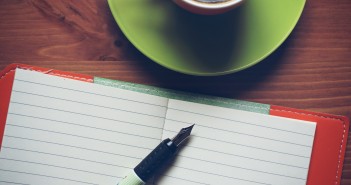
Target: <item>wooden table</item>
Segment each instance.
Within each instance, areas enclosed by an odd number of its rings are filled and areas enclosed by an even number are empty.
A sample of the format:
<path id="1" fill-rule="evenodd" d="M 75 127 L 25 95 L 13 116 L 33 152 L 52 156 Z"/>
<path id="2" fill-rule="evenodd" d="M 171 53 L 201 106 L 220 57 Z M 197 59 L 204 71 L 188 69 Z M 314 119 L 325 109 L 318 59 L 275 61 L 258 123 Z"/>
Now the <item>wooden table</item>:
<path id="1" fill-rule="evenodd" d="M 239 99 L 269 104 L 273 104 L 321 112 L 351 116 L 351 0 L 308 0 L 302 16 L 294 31 L 282 46 L 264 61 L 251 68 L 235 74 L 216 77 L 199 77 L 186 75 L 171 71 L 156 64 L 145 57 L 125 38 L 112 16 L 105 0 L 91 0 L 77 1 L 61 0 L 0 0 L 0 69 L 11 63 L 16 62 L 109 78 L 167 88 Z M 351 134 L 349 134 L 347 149 L 341 185 L 351 184 Z"/>

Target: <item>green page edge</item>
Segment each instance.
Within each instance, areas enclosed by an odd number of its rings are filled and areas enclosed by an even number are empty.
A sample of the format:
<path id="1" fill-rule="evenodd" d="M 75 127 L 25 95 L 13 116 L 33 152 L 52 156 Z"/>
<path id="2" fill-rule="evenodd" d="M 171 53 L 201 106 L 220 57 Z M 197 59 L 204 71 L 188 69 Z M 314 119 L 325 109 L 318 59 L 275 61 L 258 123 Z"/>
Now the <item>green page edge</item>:
<path id="1" fill-rule="evenodd" d="M 239 100 L 220 97 L 199 94 L 179 91 L 151 86 L 133 83 L 103 78 L 98 77 L 94 77 L 93 83 L 111 87 L 123 89 L 157 96 L 174 99 L 197 103 L 199 103 L 234 109 L 252 112 L 264 114 L 269 114 L 270 106 L 271 105 Z"/>

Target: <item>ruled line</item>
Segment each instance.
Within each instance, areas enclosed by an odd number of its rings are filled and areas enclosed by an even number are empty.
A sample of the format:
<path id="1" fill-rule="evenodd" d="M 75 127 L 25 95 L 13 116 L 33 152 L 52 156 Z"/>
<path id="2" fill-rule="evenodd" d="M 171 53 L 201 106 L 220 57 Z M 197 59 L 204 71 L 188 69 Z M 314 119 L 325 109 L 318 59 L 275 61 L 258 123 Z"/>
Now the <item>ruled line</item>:
<path id="1" fill-rule="evenodd" d="M 153 149 L 154 148 L 150 148 L 139 146 L 131 145 L 117 142 L 105 140 L 83 136 L 82 136 L 71 134 L 60 132 L 48 130 L 35 128 L 23 126 L 9 123 L 7 123 L 7 126 L 10 126 L 23 128 L 35 130 L 46 132 L 48 132 L 58 134 L 66 135 L 76 137 L 92 140 L 103 142 L 116 144 L 121 145 L 127 146 L 140 149 L 144 149 L 149 151 Z"/>
<path id="2" fill-rule="evenodd" d="M 298 166 L 287 164 L 277 162 L 255 158 L 244 156 L 233 154 L 223 152 L 212 150 L 203 149 L 201 150 L 205 150 L 218 153 L 226 155 L 233 156 L 241 158 L 249 159 L 262 162 L 274 164 L 285 166 L 296 168 L 305 169 L 309 169 L 305 167 Z M 191 157 L 182 155 L 176 155 L 178 156 L 191 159 L 197 160 L 201 160 L 201 159 Z M 203 161 L 207 162 L 208 161 L 204 160 Z M 201 148 L 196 148 L 199 149 Z M 188 147 L 187 145 L 186 147 Z M 193 148 L 195 148 L 194 146 Z"/>
<path id="3" fill-rule="evenodd" d="M 31 118 L 37 119 L 54 122 L 61 123 L 69 125 L 73 125 L 81 127 L 89 128 L 99 130 L 111 132 L 117 133 L 125 135 L 132 136 L 140 137 L 154 140 L 158 140 L 159 141 L 161 139 L 157 138 L 151 137 L 129 133 L 113 130 L 100 128 L 96 127 L 89 126 L 76 123 L 69 122 L 53 119 L 44 118 L 35 116 L 31 116 L 22 114 L 20 114 L 9 112 L 8 114 L 10 115 L 26 117 Z"/>
<path id="4" fill-rule="evenodd" d="M 29 184 L 20 183 L 16 182 L 4 181 L 3 181 L 0 180 L 1 183 L 12 184 L 25 185 L 31 185 Z"/>
<path id="5" fill-rule="evenodd" d="M 126 169 L 131 169 L 131 167 L 128 167 L 114 164 L 101 162 L 97 161 L 96 161 L 85 159 L 69 156 L 62 155 L 58 154 L 44 152 L 32 150 L 25 149 L 21 148 L 9 147 L 5 145 L 3 145 L 2 148 L 13 150 L 18 150 L 28 152 L 36 153 L 40 154 L 49 155 L 60 157 L 73 159 L 83 161 L 95 163 L 111 166 L 113 166 Z"/>
<path id="6" fill-rule="evenodd" d="M 130 99 L 120 97 L 112 96 L 96 93 L 89 92 L 75 89 L 68 88 L 60 86 L 56 86 L 48 84 L 41 83 L 30 81 L 29 81 L 22 79 L 16 78 L 15 81 L 19 81 L 34 84 L 44 86 L 56 88 L 72 91 L 88 94 L 99 96 L 110 98 L 124 100 L 138 103 L 142 103 L 159 107 L 167 107 L 165 106 L 164 106 L 156 104 L 146 102 L 138 101 Z"/>
<path id="7" fill-rule="evenodd" d="M 173 178 L 176 179 L 189 182 L 200 184 L 205 185 L 211 185 L 209 184 L 200 182 L 187 179 L 173 176 L 167 175 L 163 175 L 163 177 Z"/>
<path id="8" fill-rule="evenodd" d="M 62 166 L 60 166 L 44 163 L 40 163 L 31 161 L 19 160 L 8 158 L 4 158 L 0 157 L 0 160 L 14 161 L 17 162 L 27 163 L 39 165 L 52 167 L 66 169 L 66 170 L 70 170 L 82 172 L 87 173 L 98 175 L 107 176 L 107 177 L 111 177 L 115 178 L 116 176 L 111 175 L 107 174 L 105 174 L 89 171 L 73 168 L 66 167 Z M 122 177 L 117 177 L 120 178 Z"/>
<path id="9" fill-rule="evenodd" d="M 305 145 L 297 143 L 290 142 L 286 141 L 279 140 L 271 138 L 264 137 L 255 135 L 249 134 L 238 132 L 233 131 L 229 130 L 226 130 L 218 128 L 205 126 L 200 124 L 196 124 L 197 127 L 209 128 L 214 130 L 218 130 L 220 131 L 232 133 L 236 134 L 243 135 L 247 136 L 252 137 L 263 139 L 269 140 L 277 142 L 290 144 L 304 147 L 311 148 L 313 148 L 309 145 Z M 178 122 L 175 120 L 166 118 L 166 120 Z M 192 124 L 190 123 L 186 123 L 190 125 Z M 169 131 L 171 130 L 166 130 Z"/>
<path id="10" fill-rule="evenodd" d="M 307 136 L 314 137 L 313 135 L 303 133 L 299 132 L 297 132 L 289 130 L 282 129 L 266 126 L 260 125 L 253 123 L 245 122 L 237 120 L 235 120 L 227 118 L 220 117 L 206 114 L 193 112 L 191 111 L 182 110 L 174 108 L 168 107 L 168 111 L 169 109 L 182 112 L 185 112 L 198 115 L 220 119 L 225 120 L 242 124 L 246 124 L 255 126 L 260 127 L 272 129 L 277 130 L 288 132 L 289 132 L 293 133 Z"/>
<path id="11" fill-rule="evenodd" d="M 50 178 L 58 179 L 67 181 L 76 182 L 84 184 L 86 184 L 99 185 L 97 184 L 87 182 L 79 181 L 71 179 L 63 178 L 59 177 L 51 176 L 40 174 L 25 172 L 11 170 L 1 169 L 0 170 L 1 171 L 16 173 L 26 174 L 29 175 L 38 176 Z"/>
<path id="12" fill-rule="evenodd" d="M 92 106 L 102 108 L 118 111 L 126 112 L 136 114 L 147 116 L 155 117 L 159 118 L 163 118 L 165 117 L 149 114 L 139 112 L 131 111 L 123 109 L 114 108 L 105 106 L 99 105 L 83 102 L 72 100 L 61 98 L 50 96 L 25 92 L 13 90 L 12 92 L 20 93 L 29 95 L 34 96 L 44 97 L 49 99 L 53 99 L 68 102 L 72 102 L 80 104 Z M 142 104 L 144 104 L 143 102 Z"/>
<path id="13" fill-rule="evenodd" d="M 107 154 L 119 156 L 135 159 L 140 160 L 143 158 L 133 156 L 120 154 L 114 153 L 98 150 L 93 149 L 89 148 L 86 148 L 78 146 L 70 145 L 59 143 L 45 141 L 33 139 L 31 138 L 27 138 L 14 136 L 8 135 L 4 135 L 4 137 L 12 138 L 14 139 L 18 139 L 27 140 L 35 142 L 40 142 L 50 144 L 62 146 L 69 147 L 77 149 L 77 148 L 79 149 L 91 151 L 96 152 Z"/>
<path id="14" fill-rule="evenodd" d="M 284 177 L 289 178 L 301 180 L 306 180 L 305 178 L 301 178 L 292 176 L 285 175 L 274 173 L 269 172 L 265 171 L 258 170 L 247 168 L 242 167 L 233 165 L 225 164 L 217 162 L 205 160 L 189 157 L 185 157 L 188 158 L 189 158 L 193 160 L 196 160 L 209 163 L 225 166 L 229 167 L 236 168 L 244 170 L 252 171 L 260 173 L 263 173 L 271 175 Z"/>
<path id="15" fill-rule="evenodd" d="M 41 108 L 46 109 L 58 111 L 63 112 L 74 114 L 90 117 L 94 117 L 95 118 L 107 120 L 111 121 L 120 122 L 136 125 L 142 126 L 150 128 L 154 128 L 157 129 L 162 130 L 163 128 L 152 126 L 145 125 L 137 123 L 124 121 L 110 118 L 103 117 L 90 115 L 76 112 L 69 111 L 65 110 L 57 109 L 49 107 L 47 107 L 36 105 L 28 104 L 19 102 L 11 101 L 10 103 L 23 105 L 28 106 Z"/>
<path id="16" fill-rule="evenodd" d="M 238 178 L 230 176 L 223 175 L 209 172 L 204 171 L 200 170 L 194 169 L 183 167 L 173 165 L 173 167 L 184 169 L 192 171 L 196 171 L 197 172 L 206 174 L 210 175 L 214 175 L 215 176 L 227 178 L 232 179 L 243 181 L 259 184 L 267 185 L 271 185 L 272 184 L 268 184 L 263 182 L 253 181 L 246 179 Z"/>
<path id="17" fill-rule="evenodd" d="M 289 155 L 297 157 L 305 158 L 309 158 L 309 156 L 303 156 L 295 154 L 288 153 L 279 151 L 272 150 L 258 147 L 246 145 L 233 142 L 226 141 L 214 139 L 205 137 L 192 134 L 191 137 L 196 137 L 209 140 L 225 143 L 230 144 L 241 146 L 245 147 L 250 148 L 261 150 L 267 151 L 270 152 L 278 153 L 282 154 Z M 199 148 L 201 147 L 196 147 L 192 145 L 187 145 L 187 147 L 191 147 L 207 150 L 209 149 Z M 163 129 L 166 131 L 174 133 L 178 133 L 176 132 L 171 130 Z M 211 151 L 210 149 L 209 151 Z"/>

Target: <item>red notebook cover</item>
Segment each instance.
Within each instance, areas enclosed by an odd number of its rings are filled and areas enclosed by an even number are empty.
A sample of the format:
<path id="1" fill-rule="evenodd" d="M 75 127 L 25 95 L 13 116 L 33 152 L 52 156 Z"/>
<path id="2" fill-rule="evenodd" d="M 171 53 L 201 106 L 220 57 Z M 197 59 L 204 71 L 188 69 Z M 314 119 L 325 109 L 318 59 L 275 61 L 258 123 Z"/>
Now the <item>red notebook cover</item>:
<path id="1" fill-rule="evenodd" d="M 308 185 L 338 185 L 340 182 L 349 128 L 349 121 L 347 117 L 322 113 L 308 111 L 284 107 L 272 105 L 270 107 L 270 115 L 278 116 L 303 120 L 316 122 L 317 124 L 311 159 L 307 182 Z M 21 64 L 13 64 L 8 66 L 2 71 L 0 73 L 0 145 L 1 146 L 6 120 L 9 103 L 14 79 L 15 69 L 18 68 L 36 71 L 52 75 L 84 81 L 91 83 L 93 83 L 93 76 L 72 73 Z"/>

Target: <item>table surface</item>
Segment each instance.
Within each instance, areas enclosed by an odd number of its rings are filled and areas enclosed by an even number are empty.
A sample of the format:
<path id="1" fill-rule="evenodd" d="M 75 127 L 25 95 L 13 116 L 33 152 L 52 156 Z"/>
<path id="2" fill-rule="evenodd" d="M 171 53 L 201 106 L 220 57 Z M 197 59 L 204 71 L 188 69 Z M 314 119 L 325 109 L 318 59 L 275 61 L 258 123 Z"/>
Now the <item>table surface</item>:
<path id="1" fill-rule="evenodd" d="M 270 56 L 256 66 L 234 74 L 214 77 L 199 77 L 186 75 L 171 71 L 162 67 L 151 61 L 140 53 L 125 37 L 114 20 L 105 0 L 92 0 L 76 1 L 64 0 L 60 1 L 52 0 L 0 0 L 0 70 L 11 63 L 17 62 L 79 73 L 179 90 L 271 104 L 327 113 L 351 116 L 351 4 L 351 0 L 308 0 L 301 18 L 295 29 L 283 45 Z M 351 133 L 349 135 L 341 185 L 351 184 Z"/>

